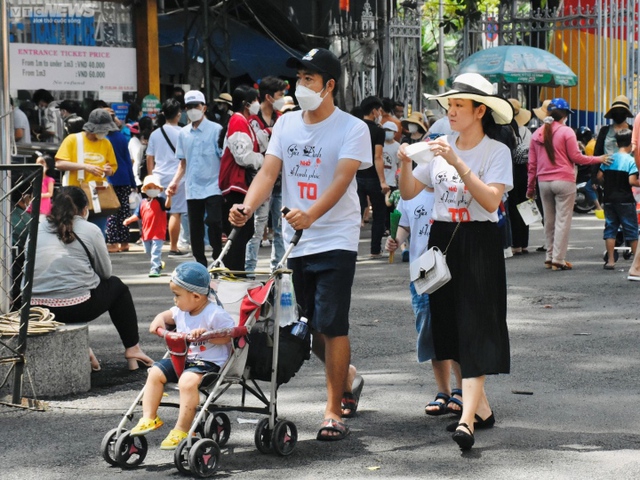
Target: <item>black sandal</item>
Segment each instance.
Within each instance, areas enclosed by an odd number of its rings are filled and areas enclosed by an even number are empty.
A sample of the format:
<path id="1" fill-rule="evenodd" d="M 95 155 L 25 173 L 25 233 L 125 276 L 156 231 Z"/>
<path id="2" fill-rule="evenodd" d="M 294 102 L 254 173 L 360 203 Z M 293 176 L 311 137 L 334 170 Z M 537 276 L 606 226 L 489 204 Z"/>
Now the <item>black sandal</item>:
<path id="1" fill-rule="evenodd" d="M 465 428 L 468 432 L 468 433 L 461 430 L 457 430 L 453 433 L 452 438 L 458 445 L 462 451 L 470 450 L 475 443 L 474 436 L 469 427 L 466 423 L 459 423 L 457 428 L 461 427 Z"/>
<path id="2" fill-rule="evenodd" d="M 442 392 L 438 392 L 436 396 L 434 401 L 428 403 L 425 407 L 425 414 L 432 416 L 438 416 L 443 415 L 448 413 L 447 405 L 450 400 L 450 396 Z M 429 407 L 437 407 L 437 410 L 428 410 Z M 443 400 L 443 402 L 439 402 L 438 400 Z"/>
<path id="3" fill-rule="evenodd" d="M 458 416 L 462 416 L 463 402 L 461 399 L 455 398 L 455 395 L 462 397 L 462 389 L 452 389 L 452 393 L 447 403 L 447 412 Z M 451 402 L 459 407 L 459 409 L 454 409 L 450 407 Z"/>
<path id="4" fill-rule="evenodd" d="M 474 430 L 481 429 L 485 429 L 492 428 L 495 424 L 495 417 L 493 411 L 487 419 L 482 419 L 479 415 L 475 414 L 474 426 Z M 452 422 L 446 426 L 446 431 L 451 432 L 455 432 L 458 426 L 458 422 Z"/>

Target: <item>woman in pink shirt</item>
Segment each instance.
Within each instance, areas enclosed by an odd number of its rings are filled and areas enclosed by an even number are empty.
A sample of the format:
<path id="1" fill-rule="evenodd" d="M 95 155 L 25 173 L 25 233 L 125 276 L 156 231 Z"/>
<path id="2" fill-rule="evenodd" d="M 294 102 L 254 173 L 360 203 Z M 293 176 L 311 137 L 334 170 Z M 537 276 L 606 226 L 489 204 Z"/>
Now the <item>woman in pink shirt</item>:
<path id="1" fill-rule="evenodd" d="M 539 183 L 540 193 L 545 215 L 545 231 L 547 250 L 544 268 L 556 270 L 571 270 L 573 265 L 565 260 L 576 192 L 575 179 L 575 164 L 610 163 L 608 155 L 596 156 L 585 156 L 580 152 L 575 132 L 565 124 L 569 114 L 573 112 L 563 98 L 554 98 L 547 107 L 549 116 L 544 119 L 544 124 L 534 132 L 530 145 L 529 156 L 527 198 L 535 198 L 536 179 Z"/>

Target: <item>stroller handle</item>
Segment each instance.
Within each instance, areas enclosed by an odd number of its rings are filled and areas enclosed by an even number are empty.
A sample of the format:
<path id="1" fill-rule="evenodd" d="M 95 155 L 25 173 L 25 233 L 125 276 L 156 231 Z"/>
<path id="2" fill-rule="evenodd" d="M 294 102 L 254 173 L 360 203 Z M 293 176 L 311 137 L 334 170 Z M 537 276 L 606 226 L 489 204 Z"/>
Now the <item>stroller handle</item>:
<path id="1" fill-rule="evenodd" d="M 295 233 L 290 242 L 293 246 L 297 245 L 302 235 L 303 231 L 302 229 L 298 230 L 295 230 Z M 285 206 L 283 206 L 281 210 L 282 215 L 285 216 L 290 212 L 289 208 Z"/>

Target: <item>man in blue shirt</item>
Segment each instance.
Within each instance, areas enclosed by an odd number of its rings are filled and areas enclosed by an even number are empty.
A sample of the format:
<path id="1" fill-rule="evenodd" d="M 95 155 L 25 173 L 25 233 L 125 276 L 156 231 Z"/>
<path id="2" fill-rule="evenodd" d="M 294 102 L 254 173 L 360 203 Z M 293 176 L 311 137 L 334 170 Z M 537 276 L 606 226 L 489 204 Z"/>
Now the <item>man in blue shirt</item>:
<path id="1" fill-rule="evenodd" d="M 191 123 L 183 127 L 180 132 L 176 147 L 176 156 L 180 161 L 178 169 L 167 189 L 167 194 L 172 195 L 176 192 L 178 184 L 184 175 L 192 252 L 197 262 L 207 266 L 204 250 L 204 224 L 208 226 L 209 242 L 213 249 L 213 260 L 218 257 L 222 249 L 222 197 L 218 181 L 219 177 L 221 153 L 218 146 L 218 140 L 222 129 L 220 125 L 207 119 L 204 114 L 207 108 L 204 95 L 199 91 L 193 90 L 186 93 L 184 98 L 187 115 Z"/>

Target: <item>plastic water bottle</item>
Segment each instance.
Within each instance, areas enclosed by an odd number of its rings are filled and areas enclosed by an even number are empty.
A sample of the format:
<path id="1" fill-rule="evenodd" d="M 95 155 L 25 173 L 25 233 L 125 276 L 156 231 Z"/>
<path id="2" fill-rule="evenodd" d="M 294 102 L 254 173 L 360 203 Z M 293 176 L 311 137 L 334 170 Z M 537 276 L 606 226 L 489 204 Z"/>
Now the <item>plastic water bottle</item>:
<path id="1" fill-rule="evenodd" d="M 291 331 L 292 335 L 304 340 L 307 334 L 308 330 L 308 319 L 302 316 L 299 321 L 295 324 Z"/>
<path id="2" fill-rule="evenodd" d="M 297 307 L 293 285 L 292 279 L 290 274 L 283 274 L 281 283 L 280 312 L 280 327 L 285 327 L 294 323 L 297 321 Z"/>

